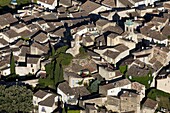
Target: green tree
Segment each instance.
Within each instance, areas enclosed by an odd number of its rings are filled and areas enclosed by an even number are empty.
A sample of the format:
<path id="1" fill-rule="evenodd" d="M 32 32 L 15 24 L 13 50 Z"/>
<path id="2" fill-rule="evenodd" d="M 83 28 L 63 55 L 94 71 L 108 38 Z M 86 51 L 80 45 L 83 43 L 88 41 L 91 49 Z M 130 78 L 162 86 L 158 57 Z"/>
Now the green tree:
<path id="1" fill-rule="evenodd" d="M 127 67 L 128 68 L 125 64 L 125 66 L 119 66 L 119 68 L 120 72 L 124 75 L 127 71 Z"/>
<path id="2" fill-rule="evenodd" d="M 32 0 L 17 0 L 17 4 L 19 5 L 31 3 Z"/>
<path id="3" fill-rule="evenodd" d="M 50 87 L 55 88 L 58 83 L 63 81 L 64 80 L 63 73 L 63 66 L 68 65 L 69 65 L 73 57 L 71 54 L 67 53 L 66 52 L 67 48 L 68 49 L 68 46 L 64 46 L 59 48 L 55 51 L 53 47 L 51 49 L 51 59 L 52 57 L 51 63 L 47 64 L 45 67 L 46 72 L 47 74 L 47 78 L 45 79 L 39 79 L 39 83 L 42 85 L 47 86 L 52 86 Z"/>
<path id="4" fill-rule="evenodd" d="M 32 91 L 23 86 L 13 86 L 9 87 L 1 85 L 0 86 L 0 112 L 3 112 L 4 111 L 8 113 L 26 112 L 30 112 L 33 108 L 32 99 L 33 95 Z"/>
<path id="5" fill-rule="evenodd" d="M 89 86 L 88 88 L 91 93 L 95 93 L 99 91 L 98 90 L 100 82 L 99 80 L 94 80 L 96 81 L 92 81 Z"/>
<path id="6" fill-rule="evenodd" d="M 15 62 L 13 54 L 13 52 L 11 52 L 10 61 L 10 74 L 13 75 L 15 74 Z"/>
<path id="7" fill-rule="evenodd" d="M 6 6 L 10 4 L 11 0 L 0 0 L 0 6 Z"/>

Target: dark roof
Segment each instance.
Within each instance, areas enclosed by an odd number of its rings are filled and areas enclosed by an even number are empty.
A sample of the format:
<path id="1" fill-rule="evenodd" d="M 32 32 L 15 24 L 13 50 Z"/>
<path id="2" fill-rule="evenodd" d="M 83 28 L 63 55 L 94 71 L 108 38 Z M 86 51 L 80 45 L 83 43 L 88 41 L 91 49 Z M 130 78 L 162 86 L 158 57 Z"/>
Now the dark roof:
<path id="1" fill-rule="evenodd" d="M 35 41 L 39 42 L 43 42 L 44 41 L 48 38 L 46 34 L 42 32 L 38 33 L 35 37 L 33 37 Z"/>
<path id="2" fill-rule="evenodd" d="M 38 90 L 34 95 L 35 96 L 42 99 L 44 97 L 48 94 L 48 93 L 42 90 Z"/>
<path id="3" fill-rule="evenodd" d="M 110 7 L 115 7 L 116 5 L 115 1 L 113 0 L 105 0 L 101 2 L 103 3 L 101 4 L 103 4 Z"/>
<path id="4" fill-rule="evenodd" d="M 13 30 L 11 29 L 3 33 L 8 37 L 10 38 L 14 38 L 18 36 L 19 36 L 19 34 Z"/>
<path id="5" fill-rule="evenodd" d="M 83 78 L 77 74 L 78 73 L 72 72 L 64 72 L 65 75 L 69 77 L 79 78 Z"/>
<path id="6" fill-rule="evenodd" d="M 170 32 L 168 31 L 170 31 L 170 27 L 169 24 L 166 24 L 162 30 L 162 34 L 166 36 L 166 37 L 170 36 Z"/>
<path id="7" fill-rule="evenodd" d="M 60 4 L 68 7 L 72 5 L 72 0 L 60 0 L 59 2 Z"/>
<path id="8" fill-rule="evenodd" d="M 109 21 L 108 20 L 100 19 L 96 21 L 96 25 L 101 26 L 101 27 L 109 23 Z"/>
<path id="9" fill-rule="evenodd" d="M 111 32 L 119 34 L 119 35 L 123 33 L 123 29 L 118 25 L 117 24 L 114 26 L 109 26 L 103 29 L 104 32 L 109 32 L 107 31 Z"/>
<path id="10" fill-rule="evenodd" d="M 74 93 L 73 89 L 69 86 L 68 82 L 63 82 L 59 84 L 58 87 L 61 91 L 67 95 L 69 94 L 70 96 L 74 95 Z"/>
<path id="11" fill-rule="evenodd" d="M 64 37 L 64 32 L 67 30 L 65 28 L 61 28 L 57 30 L 52 33 L 52 34 L 57 36 Z"/>
<path id="12" fill-rule="evenodd" d="M 128 70 L 126 74 L 130 76 L 146 76 L 150 71 L 149 67 L 148 69 L 146 68 L 147 69 L 143 68 L 142 68 L 138 66 L 133 64 Z"/>
<path id="13" fill-rule="evenodd" d="M 41 50 L 42 52 L 43 50 L 46 54 L 48 52 L 49 48 L 36 42 L 34 42 L 31 46 L 35 47 Z"/>
<path id="14" fill-rule="evenodd" d="M 128 79 L 124 79 L 111 83 L 105 85 L 99 86 L 107 90 L 110 89 L 118 87 L 121 87 L 127 85 L 131 83 Z"/>
<path id="15" fill-rule="evenodd" d="M 39 102 L 39 106 L 40 105 L 51 107 L 55 104 L 55 97 L 58 96 L 53 94 L 47 97 L 47 98 L 42 101 Z"/>
<path id="16" fill-rule="evenodd" d="M 21 53 L 20 52 L 19 56 L 26 56 L 26 54 L 30 54 L 30 47 L 28 46 L 23 46 L 20 48 L 21 50 L 20 49 Z"/>
<path id="17" fill-rule="evenodd" d="M 0 25 L 4 26 L 5 25 L 17 22 L 18 20 L 16 18 L 15 19 L 11 13 L 5 13 L 7 14 L 0 15 Z"/>
<path id="18" fill-rule="evenodd" d="M 87 0 L 83 5 L 82 3 L 81 8 L 87 12 L 88 13 L 89 13 L 100 7 L 101 5 L 98 4 L 94 2 Z"/>
<path id="19" fill-rule="evenodd" d="M 46 15 L 41 16 L 41 18 L 43 18 L 45 20 L 57 20 L 57 14 L 55 13 L 51 13 Z"/>
<path id="20" fill-rule="evenodd" d="M 37 64 L 40 58 L 32 57 L 27 57 L 27 63 L 33 64 Z"/>
<path id="21" fill-rule="evenodd" d="M 120 52 L 122 52 L 128 50 L 129 48 L 123 44 L 120 44 L 114 47 L 114 49 L 118 50 Z"/>
<path id="22" fill-rule="evenodd" d="M 110 51 L 112 50 L 107 50 L 102 54 L 105 56 L 115 59 L 120 53 L 121 52 Z"/>
<path id="23" fill-rule="evenodd" d="M 29 30 L 25 30 L 21 32 L 20 31 L 19 36 L 25 37 L 29 37 L 33 35 Z"/>
<path id="24" fill-rule="evenodd" d="M 119 35 L 118 34 L 112 33 L 107 36 L 107 37 L 115 39 L 113 38 L 115 38 Z"/>
<path id="25" fill-rule="evenodd" d="M 1 38 L 0 37 L 0 42 L 2 45 L 6 45 L 9 44 L 5 39 Z"/>
<path id="26" fill-rule="evenodd" d="M 144 102 L 143 107 L 147 107 L 148 108 L 154 109 L 158 103 L 158 102 L 151 99 L 147 98 L 148 99 Z"/>
<path id="27" fill-rule="evenodd" d="M 95 39 L 96 43 L 96 46 L 101 46 L 106 45 L 106 40 L 104 36 L 105 35 L 101 35 Z M 101 45 L 101 43 L 102 43 L 102 44 Z"/>
<path id="28" fill-rule="evenodd" d="M 118 1 L 127 7 L 128 5 L 128 7 L 132 7 L 134 5 L 128 0 L 120 0 Z"/>
<path id="29" fill-rule="evenodd" d="M 83 86 L 81 87 L 76 87 L 72 88 L 75 93 L 76 97 L 82 96 L 80 97 L 90 95 L 90 93 L 87 89 L 87 88 Z"/>

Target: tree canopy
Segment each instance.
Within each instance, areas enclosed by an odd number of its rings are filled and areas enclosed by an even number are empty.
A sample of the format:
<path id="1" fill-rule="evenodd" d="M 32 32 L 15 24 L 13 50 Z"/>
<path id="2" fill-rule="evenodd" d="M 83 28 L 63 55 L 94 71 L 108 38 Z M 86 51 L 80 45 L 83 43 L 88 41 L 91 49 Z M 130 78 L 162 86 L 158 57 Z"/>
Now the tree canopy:
<path id="1" fill-rule="evenodd" d="M 14 113 L 19 112 L 30 112 L 33 108 L 33 106 L 32 101 L 33 95 L 32 91 L 28 89 L 24 86 L 12 86 L 8 87 L 6 86 L 0 85 L 0 112 Z"/>
<path id="2" fill-rule="evenodd" d="M 50 63 L 45 66 L 46 74 L 47 74 L 47 78 L 43 79 L 39 79 L 39 83 L 42 85 L 47 86 L 52 88 L 56 88 L 56 86 L 58 83 L 63 81 L 64 80 L 63 73 L 63 66 L 69 65 L 70 64 L 73 57 L 71 54 L 67 53 L 66 52 L 67 48 L 68 50 L 68 46 L 64 46 L 59 48 L 55 51 L 54 47 L 52 45 L 51 49 L 51 53 L 50 55 L 52 56 L 50 56 L 52 59 Z"/>
<path id="3" fill-rule="evenodd" d="M 10 64 L 10 73 L 11 75 L 15 74 L 15 62 L 14 57 L 12 52 L 11 51 Z"/>

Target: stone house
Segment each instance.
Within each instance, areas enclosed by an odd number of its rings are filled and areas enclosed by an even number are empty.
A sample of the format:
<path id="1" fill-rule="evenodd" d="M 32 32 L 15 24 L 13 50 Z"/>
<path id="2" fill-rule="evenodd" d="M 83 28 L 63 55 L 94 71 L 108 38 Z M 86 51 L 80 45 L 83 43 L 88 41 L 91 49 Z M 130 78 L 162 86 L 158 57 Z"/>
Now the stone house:
<path id="1" fill-rule="evenodd" d="M 81 76 L 76 73 L 72 72 L 65 72 L 64 75 L 64 79 L 68 81 L 69 85 L 71 88 L 75 87 L 79 87 L 83 86 L 83 79 Z M 82 81 L 82 84 L 79 83 L 81 83 Z"/>
<path id="2" fill-rule="evenodd" d="M 122 75 L 120 71 L 119 70 L 115 70 L 107 66 L 99 66 L 99 74 L 104 78 L 106 79 L 104 80 L 110 80 L 122 77 Z"/>
<path id="3" fill-rule="evenodd" d="M 121 108 L 120 102 L 121 104 L 120 99 L 120 98 L 112 96 L 107 96 L 107 99 L 105 103 L 105 108 L 106 106 L 107 110 L 110 110 L 114 112 L 115 111 L 120 112 L 120 106 Z"/>
<path id="4" fill-rule="evenodd" d="M 47 53 L 48 53 L 49 49 L 49 47 L 47 46 L 42 45 L 36 42 L 33 42 L 31 46 L 30 47 L 30 54 L 37 55 L 41 55 Z"/>
<path id="5" fill-rule="evenodd" d="M 103 59 L 101 60 L 105 61 L 110 62 L 108 63 L 115 64 L 116 65 L 120 60 L 129 55 L 129 53 L 130 49 L 126 46 L 122 44 L 120 44 L 116 45 L 116 46 L 112 48 L 100 49 L 102 50 L 97 49 L 93 50 L 97 53 L 100 54 Z"/>
<path id="6" fill-rule="evenodd" d="M 145 96 L 145 88 L 146 90 L 145 85 L 141 84 L 137 82 L 132 82 L 131 86 L 133 90 L 136 90 L 136 93 L 140 95 L 140 101 L 142 101 L 142 100 Z"/>
<path id="7" fill-rule="evenodd" d="M 27 57 L 25 62 L 26 64 L 26 66 L 19 66 L 19 65 L 15 67 L 16 71 L 16 74 L 20 74 L 18 75 L 22 76 L 26 75 L 30 73 L 32 74 L 36 74 L 36 73 L 40 68 L 40 58 L 32 57 Z"/>
<path id="8" fill-rule="evenodd" d="M 135 113 L 140 113 L 140 95 L 129 91 L 123 91 L 123 92 L 120 96 L 120 102 L 121 100 L 120 104 L 121 106 L 120 111 L 123 112 L 131 111 L 135 111 Z"/>
<path id="9" fill-rule="evenodd" d="M 56 7 L 57 5 L 58 7 L 58 0 L 37 0 L 37 4 L 39 4 L 43 7 L 47 8 L 48 9 L 54 10 Z"/>
<path id="10" fill-rule="evenodd" d="M 38 90 L 33 96 L 33 104 L 35 108 L 37 105 L 38 109 L 39 110 L 34 109 L 34 111 L 40 113 L 45 113 L 43 112 L 47 113 L 50 113 L 54 111 L 58 106 L 58 101 L 60 100 L 60 96 L 58 94 L 50 93 L 52 92 L 47 92 L 42 90 Z"/>
<path id="11" fill-rule="evenodd" d="M 67 81 L 60 83 L 57 88 L 57 93 L 61 95 L 63 103 L 72 104 L 72 105 L 76 105 L 78 101 L 75 97 L 75 93 L 71 87 L 69 85 Z"/>

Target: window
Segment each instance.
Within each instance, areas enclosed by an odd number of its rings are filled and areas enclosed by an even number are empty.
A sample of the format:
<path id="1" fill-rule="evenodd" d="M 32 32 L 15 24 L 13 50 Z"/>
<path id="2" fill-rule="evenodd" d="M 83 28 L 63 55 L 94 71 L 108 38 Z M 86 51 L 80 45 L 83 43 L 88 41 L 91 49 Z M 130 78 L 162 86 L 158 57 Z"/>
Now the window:
<path id="1" fill-rule="evenodd" d="M 32 72 L 34 72 L 34 69 L 32 69 Z"/>
<path id="2" fill-rule="evenodd" d="M 45 108 L 43 106 L 41 111 L 43 112 L 46 112 Z"/>
<path id="3" fill-rule="evenodd" d="M 31 64 L 31 67 L 33 67 L 33 64 Z"/>

